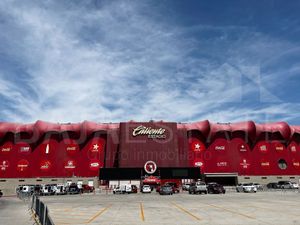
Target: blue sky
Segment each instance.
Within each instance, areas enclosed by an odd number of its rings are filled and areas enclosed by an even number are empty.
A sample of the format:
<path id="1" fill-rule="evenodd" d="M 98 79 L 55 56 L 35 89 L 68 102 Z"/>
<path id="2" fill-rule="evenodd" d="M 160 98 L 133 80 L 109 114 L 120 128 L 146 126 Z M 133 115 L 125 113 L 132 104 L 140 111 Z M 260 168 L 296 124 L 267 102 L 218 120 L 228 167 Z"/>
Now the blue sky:
<path id="1" fill-rule="evenodd" d="M 300 1 L 235 1 L 231 0 L 227 1 L 178 1 L 172 0 L 158 1 L 48 1 L 15 1 L 1 0 L 0 8 L 0 121 L 33 122 L 39 119 L 54 122 L 77 122 L 85 120 L 104 122 L 161 120 L 186 122 L 207 119 L 217 122 L 233 122 L 247 120 L 253 120 L 259 122 L 286 121 L 292 124 L 300 124 L 300 93 L 298 89 L 300 82 Z"/>

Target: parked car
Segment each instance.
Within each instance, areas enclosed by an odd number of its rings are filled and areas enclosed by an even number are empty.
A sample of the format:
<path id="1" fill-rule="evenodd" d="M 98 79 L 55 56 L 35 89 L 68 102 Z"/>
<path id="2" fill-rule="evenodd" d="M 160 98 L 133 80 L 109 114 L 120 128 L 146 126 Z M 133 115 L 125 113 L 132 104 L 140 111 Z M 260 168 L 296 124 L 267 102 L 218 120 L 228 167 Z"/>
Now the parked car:
<path id="1" fill-rule="evenodd" d="M 113 194 L 123 194 L 128 193 L 126 194 L 132 193 L 132 186 L 130 184 L 127 184 L 118 186 L 117 187 L 113 189 Z"/>
<path id="2" fill-rule="evenodd" d="M 77 184 L 76 183 L 72 183 L 68 186 L 67 186 L 66 190 L 67 194 L 79 194 L 81 192 Z"/>
<path id="3" fill-rule="evenodd" d="M 277 182 L 270 182 L 272 183 L 268 183 L 267 186 L 268 189 L 278 189 L 279 187 Z"/>
<path id="4" fill-rule="evenodd" d="M 299 185 L 297 183 L 289 181 L 279 181 L 278 183 L 278 187 L 282 189 L 298 189 L 299 187 Z"/>
<path id="5" fill-rule="evenodd" d="M 132 189 L 131 193 L 137 193 L 137 191 L 138 189 L 136 185 L 131 185 L 131 189 Z"/>
<path id="6" fill-rule="evenodd" d="M 90 186 L 86 184 L 84 184 L 80 187 L 82 188 L 80 189 L 82 193 L 91 193 L 95 191 L 95 190 L 94 186 Z"/>
<path id="7" fill-rule="evenodd" d="M 253 183 L 246 183 L 242 184 L 238 184 L 237 188 L 236 186 L 236 191 L 239 192 L 251 192 L 255 193 L 257 192 L 257 188 L 255 187 Z"/>
<path id="8" fill-rule="evenodd" d="M 42 185 L 41 188 L 41 195 L 54 195 L 56 192 L 56 185 L 50 184 L 45 184 L 47 185 Z"/>
<path id="9" fill-rule="evenodd" d="M 185 183 L 187 184 L 183 184 L 182 189 L 182 190 L 187 191 L 189 190 L 190 184 L 191 183 Z"/>
<path id="10" fill-rule="evenodd" d="M 20 186 L 19 189 L 19 193 L 23 194 L 32 195 L 34 192 L 34 186 L 32 185 L 22 185 L 24 186 Z"/>
<path id="11" fill-rule="evenodd" d="M 160 187 L 160 189 L 159 194 L 162 195 L 172 195 L 173 193 L 173 187 L 169 185 L 164 185 Z"/>
<path id="12" fill-rule="evenodd" d="M 143 185 L 142 189 L 142 193 L 151 193 L 151 189 L 150 185 Z"/>
<path id="13" fill-rule="evenodd" d="M 41 195 L 41 193 L 42 185 L 38 184 L 36 185 L 34 185 L 34 194 L 37 195 Z"/>
<path id="14" fill-rule="evenodd" d="M 263 189 L 263 185 L 262 185 L 258 183 L 253 183 L 257 190 L 258 191 L 262 191 Z"/>
<path id="15" fill-rule="evenodd" d="M 207 189 L 208 193 L 213 194 L 225 194 L 226 191 L 225 190 L 223 186 L 217 183 L 208 183 L 207 185 Z"/>
<path id="16" fill-rule="evenodd" d="M 3 193 L 1 189 L 0 192 L 0 199 L 3 195 Z"/>
<path id="17" fill-rule="evenodd" d="M 202 193 L 207 194 L 208 192 L 206 184 L 203 182 L 197 182 L 195 183 L 191 183 L 190 187 L 189 188 L 189 194 L 196 194 L 200 193 L 200 194 Z"/>
<path id="18" fill-rule="evenodd" d="M 57 195 L 63 195 L 67 194 L 66 188 L 64 184 L 59 184 L 56 186 L 55 193 Z"/>
<path id="19" fill-rule="evenodd" d="M 168 185 L 172 187 L 173 193 L 179 193 L 180 191 L 177 183 L 175 182 L 168 182 L 163 185 Z"/>

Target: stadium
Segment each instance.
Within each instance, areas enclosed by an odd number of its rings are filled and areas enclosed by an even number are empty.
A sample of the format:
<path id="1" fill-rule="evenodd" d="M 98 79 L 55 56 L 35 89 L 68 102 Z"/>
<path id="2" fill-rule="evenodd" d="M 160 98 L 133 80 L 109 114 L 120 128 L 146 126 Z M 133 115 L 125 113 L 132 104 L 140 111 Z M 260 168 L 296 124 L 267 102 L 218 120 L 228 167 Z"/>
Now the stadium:
<path id="1" fill-rule="evenodd" d="M 208 182 L 215 181 L 227 185 L 235 185 L 240 182 L 255 182 L 265 183 L 284 179 L 298 181 L 300 174 L 300 153 L 299 149 L 300 135 L 300 126 L 291 126 L 284 122 L 260 124 L 250 121 L 235 123 L 213 123 L 207 120 L 193 123 L 180 123 L 159 121 L 139 122 L 132 121 L 117 123 L 97 123 L 86 121 L 79 123 L 62 124 L 39 121 L 32 124 L 0 123 L 0 182 L 4 189 L 20 184 L 29 183 L 76 181 L 100 182 L 101 185 L 108 185 L 112 182 L 118 181 L 155 182 L 160 179 L 171 179 L 179 182 L 192 179 L 203 179 Z"/>

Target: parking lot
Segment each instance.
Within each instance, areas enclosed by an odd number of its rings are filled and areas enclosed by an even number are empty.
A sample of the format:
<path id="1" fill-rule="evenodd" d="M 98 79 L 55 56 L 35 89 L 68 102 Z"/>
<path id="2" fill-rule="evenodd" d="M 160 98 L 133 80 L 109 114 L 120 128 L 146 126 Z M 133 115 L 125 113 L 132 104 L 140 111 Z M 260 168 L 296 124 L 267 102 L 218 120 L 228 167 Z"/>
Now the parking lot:
<path id="1" fill-rule="evenodd" d="M 50 215 L 56 225 L 63 224 L 231 224 L 300 224 L 300 194 L 298 190 L 294 191 L 286 191 L 278 190 L 274 191 L 251 193 L 242 193 L 230 192 L 225 194 L 215 195 L 211 194 L 207 195 L 190 195 L 185 192 L 169 196 L 161 196 L 154 192 L 150 194 L 126 194 L 114 195 L 110 193 L 76 195 L 40 197 L 48 206 L 50 210 Z"/>

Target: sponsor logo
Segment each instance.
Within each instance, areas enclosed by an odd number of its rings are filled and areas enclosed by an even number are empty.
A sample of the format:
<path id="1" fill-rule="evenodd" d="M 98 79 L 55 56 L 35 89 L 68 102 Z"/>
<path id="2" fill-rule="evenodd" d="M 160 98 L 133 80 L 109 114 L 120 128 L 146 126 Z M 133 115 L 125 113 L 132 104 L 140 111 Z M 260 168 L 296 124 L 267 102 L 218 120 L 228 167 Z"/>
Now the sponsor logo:
<path id="1" fill-rule="evenodd" d="M 93 144 L 93 146 L 91 150 L 91 152 L 99 152 L 100 150 L 100 146 L 97 144 Z"/>
<path id="2" fill-rule="evenodd" d="M 28 146 L 24 146 L 20 147 L 20 152 L 22 153 L 26 153 L 30 152 L 30 147 Z"/>
<path id="3" fill-rule="evenodd" d="M 9 162 L 6 160 L 5 160 L 1 162 L 0 167 L 0 171 L 6 171 L 9 166 Z"/>
<path id="4" fill-rule="evenodd" d="M 243 169 L 247 169 L 250 165 L 250 163 L 248 163 L 246 159 L 242 159 L 244 160 L 240 163 L 240 165 Z"/>
<path id="5" fill-rule="evenodd" d="M 99 160 L 91 160 L 89 164 L 89 165 L 90 170 L 98 170 L 101 166 L 101 165 Z"/>
<path id="6" fill-rule="evenodd" d="M 50 170 L 51 166 L 51 162 L 47 160 L 43 160 L 45 161 L 42 161 L 40 165 L 40 169 L 44 171 Z"/>
<path id="7" fill-rule="evenodd" d="M 300 165 L 300 163 L 298 162 L 293 162 L 293 166 L 295 167 L 299 167 Z"/>
<path id="8" fill-rule="evenodd" d="M 264 167 L 269 167 L 270 165 L 270 163 L 268 162 L 261 162 L 261 166 Z"/>
<path id="9" fill-rule="evenodd" d="M 204 165 L 203 162 L 199 161 L 197 162 L 195 162 L 194 165 L 196 167 L 202 167 Z"/>
<path id="10" fill-rule="evenodd" d="M 240 146 L 239 151 L 242 152 L 246 152 L 247 150 L 246 146 L 243 144 L 241 145 Z"/>
<path id="11" fill-rule="evenodd" d="M 290 147 L 291 151 L 292 152 L 296 152 L 297 150 L 296 146 L 294 145 L 293 145 Z"/>
<path id="12" fill-rule="evenodd" d="M 156 172 L 157 166 L 155 162 L 151 161 L 147 161 L 144 166 L 144 170 L 149 174 L 152 174 Z"/>
<path id="13" fill-rule="evenodd" d="M 283 151 L 284 150 L 284 146 L 280 145 L 276 144 L 278 145 L 275 145 L 275 150 L 278 151 Z"/>
<path id="14" fill-rule="evenodd" d="M 267 146 L 265 145 L 261 145 L 259 148 L 260 151 L 262 152 L 266 152 L 267 150 Z"/>
<path id="15" fill-rule="evenodd" d="M 150 139 L 165 139 L 166 137 L 165 133 L 166 129 L 162 128 L 156 128 L 146 127 L 142 125 L 139 126 L 133 129 L 132 136 L 134 137 L 146 135 Z"/>
<path id="16" fill-rule="evenodd" d="M 76 151 L 77 150 L 76 146 L 69 146 L 65 149 L 68 151 Z"/>
<path id="17" fill-rule="evenodd" d="M 215 150 L 225 150 L 225 146 L 215 146 Z"/>
<path id="18" fill-rule="evenodd" d="M 6 153 L 10 152 L 12 149 L 12 147 L 2 147 L 1 152 Z"/>
<path id="19" fill-rule="evenodd" d="M 228 165 L 228 163 L 224 161 L 222 162 L 218 162 L 217 165 L 219 167 L 227 167 Z"/>
<path id="20" fill-rule="evenodd" d="M 75 163 L 73 160 L 68 160 L 65 165 L 65 169 L 75 169 L 76 168 Z"/>
<path id="21" fill-rule="evenodd" d="M 21 172 L 22 172 L 28 169 L 29 166 L 29 162 L 27 160 L 23 159 L 24 160 L 20 160 L 17 165 L 17 170 Z"/>
<path id="22" fill-rule="evenodd" d="M 202 149 L 201 148 L 201 144 L 197 143 L 194 145 L 194 151 L 201 151 Z"/>

